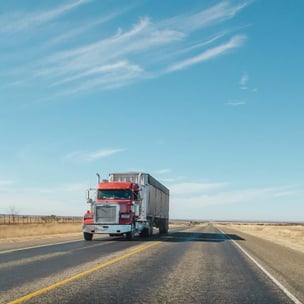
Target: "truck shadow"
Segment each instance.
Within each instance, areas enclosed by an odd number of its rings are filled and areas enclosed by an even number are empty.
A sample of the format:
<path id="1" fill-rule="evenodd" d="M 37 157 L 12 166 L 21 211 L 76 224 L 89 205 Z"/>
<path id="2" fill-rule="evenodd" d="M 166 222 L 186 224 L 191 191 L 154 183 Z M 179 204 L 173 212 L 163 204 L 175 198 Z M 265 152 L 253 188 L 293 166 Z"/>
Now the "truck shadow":
<path id="1" fill-rule="evenodd" d="M 162 235 L 160 237 L 160 241 L 167 242 L 222 242 L 232 240 L 246 240 L 241 237 L 237 235 L 233 234 L 211 233 L 203 233 L 183 232 L 177 232 L 172 234 Z"/>

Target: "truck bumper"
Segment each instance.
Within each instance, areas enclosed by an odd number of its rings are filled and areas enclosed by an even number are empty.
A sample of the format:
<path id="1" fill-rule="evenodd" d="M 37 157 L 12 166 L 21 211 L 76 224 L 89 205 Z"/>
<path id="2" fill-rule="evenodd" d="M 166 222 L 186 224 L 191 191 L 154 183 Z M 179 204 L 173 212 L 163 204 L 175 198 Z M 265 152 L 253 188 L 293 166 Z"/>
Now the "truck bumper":
<path id="1" fill-rule="evenodd" d="M 85 225 L 85 223 L 82 227 L 82 231 L 85 232 L 89 233 L 106 234 L 121 234 L 126 233 L 131 231 L 131 225 L 125 225 L 113 224 L 109 225 L 105 224 L 99 224 Z"/>

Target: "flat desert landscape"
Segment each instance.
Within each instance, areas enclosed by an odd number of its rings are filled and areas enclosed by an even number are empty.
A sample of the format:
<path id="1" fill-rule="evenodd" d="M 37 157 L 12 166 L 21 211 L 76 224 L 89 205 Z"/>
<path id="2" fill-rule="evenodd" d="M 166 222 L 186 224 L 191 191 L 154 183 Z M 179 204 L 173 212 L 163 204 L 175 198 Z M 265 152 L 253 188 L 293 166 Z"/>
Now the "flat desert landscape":
<path id="1" fill-rule="evenodd" d="M 304 253 L 304 224 L 261 224 L 229 223 L 216 223 L 219 227 L 223 226 L 255 236 Z M 57 236 L 78 235 L 82 238 L 81 223 L 48 223 L 46 224 L 27 224 L 5 225 L 1 225 L 0 234 L 0 243 L 10 242 L 10 243 L 27 240 L 45 238 Z M 182 225 L 187 225 L 184 223 L 171 223 L 169 228 L 173 229 Z M 203 222 L 199 225 L 205 225 Z"/>

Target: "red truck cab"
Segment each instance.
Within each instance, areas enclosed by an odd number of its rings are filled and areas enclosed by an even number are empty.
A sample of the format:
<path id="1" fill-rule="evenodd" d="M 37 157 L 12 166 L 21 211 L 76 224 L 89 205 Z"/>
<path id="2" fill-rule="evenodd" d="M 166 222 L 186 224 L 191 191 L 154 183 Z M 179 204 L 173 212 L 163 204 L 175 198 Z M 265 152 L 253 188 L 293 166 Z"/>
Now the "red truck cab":
<path id="1" fill-rule="evenodd" d="M 133 207 L 133 202 L 138 200 L 138 192 L 139 188 L 138 184 L 130 182 L 103 182 L 98 184 L 97 193 L 96 203 L 104 203 L 115 202 L 120 205 L 119 216 L 119 224 L 131 224 L 135 217 L 135 211 Z"/>
<path id="2" fill-rule="evenodd" d="M 132 226 L 135 226 L 135 221 L 139 214 L 138 205 L 134 203 L 139 201 L 139 184 L 132 182 L 115 182 L 103 181 L 98 183 L 96 191 L 96 198 L 93 202 L 91 199 L 91 209 L 86 212 L 83 218 L 83 225 L 86 229 L 85 234 L 85 239 L 90 239 L 94 233 L 107 233 L 112 236 L 115 235 L 121 235 L 132 231 Z"/>

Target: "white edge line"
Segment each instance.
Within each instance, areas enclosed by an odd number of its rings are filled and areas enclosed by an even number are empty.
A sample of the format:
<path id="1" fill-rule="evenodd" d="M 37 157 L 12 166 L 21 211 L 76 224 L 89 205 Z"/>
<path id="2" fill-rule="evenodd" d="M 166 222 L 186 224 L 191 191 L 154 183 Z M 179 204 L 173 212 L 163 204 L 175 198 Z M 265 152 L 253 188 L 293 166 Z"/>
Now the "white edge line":
<path id="1" fill-rule="evenodd" d="M 28 247 L 24 247 L 20 248 L 7 250 L 3 251 L 0 251 L 0 255 L 3 254 L 15 252 L 24 250 L 28 250 L 32 249 L 41 248 L 45 247 L 58 245 L 71 243 L 76 242 L 83 241 L 83 239 L 75 239 L 77 240 L 66 241 L 55 243 L 51 243 L 40 245 Z M 173 229 L 169 231 L 172 233 L 174 233 L 176 229 Z"/>
<path id="2" fill-rule="evenodd" d="M 25 247 L 21 248 L 13 249 L 2 251 L 0 251 L 0 254 L 10 253 L 24 250 L 28 250 L 37 248 L 41 248 L 45 247 L 58 245 L 71 243 L 74 242 L 78 242 L 82 240 L 82 239 L 77 240 L 76 238 L 76 240 L 68 241 L 64 242 L 52 243 L 40 245 L 29 247 Z"/>
<path id="3" fill-rule="evenodd" d="M 302 302 L 295 297 L 292 293 L 288 291 L 286 287 L 285 287 L 276 279 L 260 264 L 244 249 L 234 240 L 232 239 L 225 233 L 219 228 L 217 227 L 218 230 L 223 234 L 237 246 L 253 263 L 268 276 L 268 278 L 272 280 L 274 284 L 282 290 L 295 304 L 303 304 Z"/>
<path id="4" fill-rule="evenodd" d="M 45 247 L 58 245 L 71 243 L 76 242 L 83 241 L 83 239 L 75 239 L 77 240 L 66 241 L 55 243 L 51 243 L 40 245 L 35 246 L 27 247 L 20 248 L 7 250 L 3 251 L 0 251 L 0 255 L 3 254 L 15 252 L 24 250 L 28 250 L 32 249 L 41 248 Z M 178 230 L 179 226 L 178 228 L 170 230 L 169 234 L 170 233 L 173 233 Z"/>
<path id="5" fill-rule="evenodd" d="M 51 243 L 39 245 L 36 246 L 26 247 L 11 249 L 3 251 L 0 251 L 0 255 L 2 254 L 15 252 L 24 250 L 28 250 L 32 249 L 41 248 L 45 247 L 58 245 L 71 243 L 76 242 L 85 241 L 82 238 L 81 239 L 77 239 L 68 241 L 64 241 L 55 243 Z M 99 237 L 98 240 L 102 238 L 100 237 Z"/>

